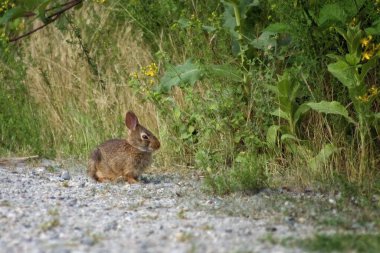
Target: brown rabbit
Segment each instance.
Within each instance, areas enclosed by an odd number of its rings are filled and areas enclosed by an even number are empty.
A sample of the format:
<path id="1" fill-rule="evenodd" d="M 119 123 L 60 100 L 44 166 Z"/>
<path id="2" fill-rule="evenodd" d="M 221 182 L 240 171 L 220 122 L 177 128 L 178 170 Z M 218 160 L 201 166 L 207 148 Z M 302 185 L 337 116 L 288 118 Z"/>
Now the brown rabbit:
<path id="1" fill-rule="evenodd" d="M 115 139 L 109 140 L 98 146 L 92 153 L 88 165 L 88 174 L 97 181 L 101 182 L 108 181 L 123 180 L 132 183 L 137 183 L 138 178 L 147 167 L 149 167 L 152 162 L 152 153 L 160 147 L 160 142 L 151 132 L 139 124 L 138 117 L 132 112 L 130 111 L 126 113 L 125 123 L 128 129 L 128 139 Z"/>

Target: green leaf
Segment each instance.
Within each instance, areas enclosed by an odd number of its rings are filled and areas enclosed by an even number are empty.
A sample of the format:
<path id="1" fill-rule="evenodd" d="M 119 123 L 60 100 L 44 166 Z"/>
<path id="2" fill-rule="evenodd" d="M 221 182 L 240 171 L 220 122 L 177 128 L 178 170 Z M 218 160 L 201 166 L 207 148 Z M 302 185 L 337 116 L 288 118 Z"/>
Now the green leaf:
<path id="1" fill-rule="evenodd" d="M 371 27 L 365 29 L 365 32 L 369 35 L 380 35 L 380 19 L 377 20 L 373 23 Z"/>
<path id="2" fill-rule="evenodd" d="M 347 18 L 347 15 L 343 8 L 339 5 L 335 3 L 333 4 L 325 4 L 320 11 L 318 19 L 318 24 L 321 26 L 326 26 L 333 22 L 338 22 L 342 24 L 344 24 Z"/>
<path id="3" fill-rule="evenodd" d="M 217 30 L 216 28 L 212 26 L 202 25 L 202 29 L 207 32 L 210 33 L 211 33 Z"/>
<path id="4" fill-rule="evenodd" d="M 349 53 L 351 54 L 346 54 L 345 56 L 345 60 L 349 65 L 353 66 L 359 64 L 360 60 L 360 55 L 359 55 L 355 53 Z"/>
<path id="5" fill-rule="evenodd" d="M 370 70 L 374 67 L 376 66 L 377 61 L 377 57 L 372 57 L 370 60 L 361 66 L 361 70 L 359 78 L 360 78 L 360 81 L 363 81 L 365 78 L 369 70 Z"/>
<path id="6" fill-rule="evenodd" d="M 305 104 L 300 105 L 297 109 L 294 114 L 294 124 L 296 125 L 298 121 L 301 117 L 304 114 L 310 110 L 310 108 L 307 104 L 303 103 Z"/>
<path id="7" fill-rule="evenodd" d="M 183 84 L 188 84 L 192 85 L 201 78 L 203 73 L 200 67 L 192 62 L 191 60 L 187 60 L 184 64 L 173 67 L 171 67 L 166 71 L 164 75 L 160 80 L 159 88 L 161 92 L 169 92 L 172 87 L 175 86 Z"/>
<path id="8" fill-rule="evenodd" d="M 233 81 L 239 82 L 243 81 L 243 74 L 240 69 L 233 67 L 235 66 L 229 65 L 207 65 L 206 67 L 206 71 L 207 73 L 217 77 L 222 77 L 230 79 Z"/>
<path id="9" fill-rule="evenodd" d="M 224 6 L 224 11 L 223 15 L 224 21 L 223 26 L 230 34 L 233 38 L 238 39 L 239 37 L 238 32 L 236 32 L 236 20 L 234 16 L 234 8 L 233 6 L 237 4 L 235 3 L 231 3 L 228 1 L 221 0 L 221 2 Z"/>
<path id="10" fill-rule="evenodd" d="M 279 93 L 279 90 L 277 86 L 273 85 L 265 85 L 265 89 L 266 88 L 270 91 L 277 95 L 278 97 Z"/>
<path id="11" fill-rule="evenodd" d="M 295 142 L 300 142 L 301 140 L 295 136 L 291 134 L 284 134 L 282 135 L 281 136 L 281 141 L 284 142 L 288 140 L 297 141 Z"/>
<path id="12" fill-rule="evenodd" d="M 344 85 L 348 88 L 350 89 L 354 88 L 356 84 L 355 79 L 355 71 L 356 71 L 354 66 L 350 66 L 347 62 L 339 60 L 335 63 L 329 64 L 328 67 L 328 71 L 335 77 Z"/>
<path id="13" fill-rule="evenodd" d="M 11 9 L 6 11 L 4 15 L 0 18 L 0 24 L 5 24 L 10 21 L 20 17 L 24 16 L 26 10 L 20 6 L 17 6 Z"/>
<path id="14" fill-rule="evenodd" d="M 350 123 L 355 123 L 355 122 L 348 114 L 348 112 L 344 106 L 340 103 L 336 101 L 330 101 L 332 102 L 326 101 L 322 101 L 318 103 L 312 102 L 305 103 L 308 106 L 312 109 L 318 112 L 328 114 L 334 114 L 342 116 L 347 119 Z"/>
<path id="15" fill-rule="evenodd" d="M 180 28 L 184 29 L 190 27 L 191 25 L 191 21 L 189 19 L 183 18 L 181 18 L 177 20 L 177 24 L 178 23 Z"/>
<path id="16" fill-rule="evenodd" d="M 344 61 L 345 61 L 345 57 L 339 55 L 331 54 L 327 54 L 326 56 L 337 61 L 341 61 L 339 60 Z"/>
<path id="17" fill-rule="evenodd" d="M 289 113 L 283 111 L 279 108 L 275 110 L 276 111 L 271 112 L 271 115 L 281 118 L 286 119 L 284 120 L 290 121 L 291 119 L 290 115 L 289 114 Z"/>
<path id="18" fill-rule="evenodd" d="M 288 24 L 282 23 L 273 23 L 266 27 L 264 30 L 265 31 L 273 33 L 289 33 L 293 30 L 291 28 Z"/>
<path id="19" fill-rule="evenodd" d="M 264 51 L 269 50 L 275 47 L 276 47 L 277 43 L 276 39 L 273 37 L 277 34 L 276 33 L 265 31 L 259 36 L 259 37 L 251 41 L 253 42 L 249 43 L 254 47 L 256 48 Z"/>
<path id="20" fill-rule="evenodd" d="M 340 151 L 340 149 L 335 147 L 333 144 L 326 144 L 320 151 L 317 155 L 310 160 L 309 160 L 308 164 L 310 168 L 314 171 L 315 171 L 320 168 L 327 163 L 330 156 L 336 152 Z"/>
<path id="21" fill-rule="evenodd" d="M 276 145 L 279 129 L 280 131 L 280 126 L 278 125 L 271 125 L 267 131 L 266 140 L 266 141 L 269 146 L 273 148 L 274 147 L 276 147 Z"/>

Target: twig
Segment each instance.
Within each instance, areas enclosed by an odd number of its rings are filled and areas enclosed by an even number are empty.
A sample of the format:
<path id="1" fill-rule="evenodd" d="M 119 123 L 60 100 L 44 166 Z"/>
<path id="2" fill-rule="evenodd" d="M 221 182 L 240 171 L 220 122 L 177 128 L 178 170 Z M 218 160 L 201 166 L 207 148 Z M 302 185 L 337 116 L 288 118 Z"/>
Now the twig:
<path id="1" fill-rule="evenodd" d="M 9 40 L 9 42 L 15 42 L 22 38 L 26 37 L 39 30 L 45 27 L 53 22 L 59 18 L 61 14 L 62 14 L 68 10 L 82 3 L 84 1 L 82 0 L 74 0 L 70 2 L 63 5 L 63 6 L 67 6 L 66 7 L 52 14 L 47 17 L 48 21 L 42 25 L 26 33 L 16 37 Z M 34 16 L 30 13 L 27 15 L 32 16 Z"/>
<path id="2" fill-rule="evenodd" d="M 3 164 L 11 162 L 17 162 L 29 160 L 34 159 L 36 159 L 40 157 L 37 155 L 31 155 L 33 156 L 19 157 L 14 157 L 4 158 L 0 158 L 0 164 Z"/>

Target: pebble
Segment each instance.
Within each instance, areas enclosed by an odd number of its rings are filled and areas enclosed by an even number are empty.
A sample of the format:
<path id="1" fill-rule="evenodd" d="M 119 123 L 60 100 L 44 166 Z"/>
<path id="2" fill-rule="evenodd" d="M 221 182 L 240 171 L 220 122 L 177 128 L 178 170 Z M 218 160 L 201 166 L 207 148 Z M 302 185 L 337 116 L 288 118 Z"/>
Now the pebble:
<path id="1" fill-rule="evenodd" d="M 91 179 L 81 170 L 59 168 L 52 170 L 22 167 L 18 168 L 15 175 L 12 169 L 0 167 L 0 253 L 5 252 L 10 248 L 14 252 L 55 252 L 59 253 L 82 252 L 180 252 L 222 252 L 266 252 L 270 253 L 279 252 L 303 252 L 296 248 L 287 248 L 281 245 L 271 246 L 264 240 L 268 235 L 298 238 L 312 233 L 315 229 L 306 219 L 294 226 L 296 221 L 288 210 L 295 207 L 290 201 L 278 201 L 279 208 L 273 206 L 273 194 L 281 194 L 276 191 L 267 191 L 257 195 L 245 196 L 241 195 L 217 197 L 208 195 L 202 191 L 202 181 L 173 174 L 144 174 L 140 183 L 131 185 L 123 183 L 98 183 Z M 55 166 L 54 161 L 45 161 L 44 165 Z M 282 206 L 284 209 L 288 216 L 281 213 Z"/>
<path id="2" fill-rule="evenodd" d="M 65 170 L 63 171 L 62 172 L 60 178 L 64 180 L 70 180 L 71 178 L 71 177 L 70 173 L 66 170 Z"/>

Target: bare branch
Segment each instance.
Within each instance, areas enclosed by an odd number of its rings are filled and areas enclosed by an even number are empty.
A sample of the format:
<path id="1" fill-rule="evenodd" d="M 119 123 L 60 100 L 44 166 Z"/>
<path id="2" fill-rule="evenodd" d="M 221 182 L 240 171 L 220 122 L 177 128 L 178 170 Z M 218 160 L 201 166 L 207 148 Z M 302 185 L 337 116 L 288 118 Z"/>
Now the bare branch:
<path id="1" fill-rule="evenodd" d="M 34 33 L 35 32 L 45 27 L 53 22 L 59 18 L 61 14 L 62 14 L 72 8 L 82 3 L 84 1 L 82 0 L 73 0 L 69 2 L 61 5 L 63 8 L 56 12 L 52 14 L 47 17 L 48 21 L 42 25 L 28 32 L 16 37 L 10 39 L 9 42 L 15 42 Z M 36 14 L 32 12 L 28 12 L 28 17 L 34 16 Z M 54 7 L 49 10 L 55 9 L 58 7 Z"/>

